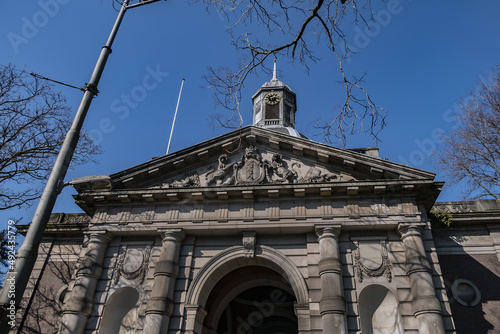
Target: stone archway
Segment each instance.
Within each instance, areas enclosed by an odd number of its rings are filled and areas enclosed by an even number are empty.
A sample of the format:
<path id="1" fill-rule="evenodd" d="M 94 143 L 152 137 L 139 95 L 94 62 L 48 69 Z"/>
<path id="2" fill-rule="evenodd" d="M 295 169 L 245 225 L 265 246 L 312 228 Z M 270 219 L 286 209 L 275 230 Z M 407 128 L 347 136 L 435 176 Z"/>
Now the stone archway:
<path id="1" fill-rule="evenodd" d="M 309 296 L 307 286 L 303 277 L 296 266 L 282 254 L 270 247 L 260 246 L 254 257 L 245 257 L 245 252 L 243 246 L 234 246 L 223 251 L 213 258 L 199 271 L 187 293 L 186 314 L 186 333 L 193 334 L 209 334 L 216 333 L 219 322 L 228 306 L 235 298 L 239 298 L 241 294 L 252 293 L 247 291 L 257 287 L 265 287 L 263 294 L 270 293 L 275 289 L 275 294 L 281 293 L 289 304 L 293 300 L 293 313 L 297 315 L 294 321 L 297 323 L 295 333 L 305 333 L 309 328 L 309 309 L 308 304 Z M 257 303 L 268 302 L 265 298 L 255 302 Z M 281 308 L 274 306 L 277 311 L 281 312 Z M 265 315 L 269 310 L 260 312 Z M 287 318 L 283 313 L 282 318 Z"/>
<path id="2" fill-rule="evenodd" d="M 205 308 L 207 312 L 204 322 L 204 332 L 221 334 L 232 333 L 274 334 L 279 332 L 294 334 L 298 332 L 297 317 L 294 310 L 295 298 L 289 284 L 275 271 L 261 266 L 246 266 L 233 271 L 220 280 L 213 289 L 207 301 Z"/>

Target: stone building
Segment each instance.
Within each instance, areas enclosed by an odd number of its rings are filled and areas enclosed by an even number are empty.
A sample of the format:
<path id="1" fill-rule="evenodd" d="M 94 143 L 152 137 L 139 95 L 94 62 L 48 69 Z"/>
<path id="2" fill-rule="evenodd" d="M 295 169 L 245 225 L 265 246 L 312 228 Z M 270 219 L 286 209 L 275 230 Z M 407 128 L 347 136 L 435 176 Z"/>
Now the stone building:
<path id="1" fill-rule="evenodd" d="M 452 312 L 464 316 L 478 305 L 482 311 L 493 312 L 482 318 L 483 333 L 500 331 L 498 290 L 482 291 L 482 284 L 498 283 L 500 239 L 498 202 L 489 213 L 461 215 L 459 235 L 452 229 L 441 229 L 433 235 L 428 214 L 440 192 L 443 183 L 434 181 L 435 174 L 381 159 L 376 148 L 345 150 L 312 141 L 295 131 L 296 95 L 274 75 L 273 79 L 262 86 L 253 97 L 254 125 L 212 139 L 111 175 L 84 177 L 73 180 L 76 201 L 86 214 L 53 214 L 40 248 L 40 254 L 18 315 L 18 326 L 12 333 L 160 333 L 212 334 L 417 333 L 462 333 L 463 319 L 452 318 Z M 466 275 L 467 266 L 482 266 L 482 276 Z"/>
<path id="2" fill-rule="evenodd" d="M 500 202 L 495 200 L 482 200 L 474 202 L 448 202 L 436 203 L 434 211 L 451 213 L 452 219 L 452 228 L 433 228 L 433 235 L 444 281 L 446 286 L 455 325 L 458 333 L 500 333 Z"/>

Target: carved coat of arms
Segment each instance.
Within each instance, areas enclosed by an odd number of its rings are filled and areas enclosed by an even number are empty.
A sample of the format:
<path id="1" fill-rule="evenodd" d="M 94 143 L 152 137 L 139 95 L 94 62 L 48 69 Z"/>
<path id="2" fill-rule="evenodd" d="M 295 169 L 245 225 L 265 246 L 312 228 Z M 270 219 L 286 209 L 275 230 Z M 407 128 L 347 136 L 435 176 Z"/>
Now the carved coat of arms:
<path id="1" fill-rule="evenodd" d="M 244 185 L 258 184 L 262 182 L 266 176 L 264 163 L 263 163 L 259 154 L 254 146 L 250 146 L 245 149 L 245 154 L 241 158 L 240 162 L 236 163 L 234 169 L 236 184 L 239 185 L 239 184 Z"/>

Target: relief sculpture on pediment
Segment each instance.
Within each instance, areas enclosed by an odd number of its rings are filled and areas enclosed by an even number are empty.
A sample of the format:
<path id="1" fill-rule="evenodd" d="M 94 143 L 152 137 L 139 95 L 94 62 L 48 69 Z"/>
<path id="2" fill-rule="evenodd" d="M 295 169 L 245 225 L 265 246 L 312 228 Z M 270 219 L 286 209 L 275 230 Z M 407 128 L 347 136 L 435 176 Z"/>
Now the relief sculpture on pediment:
<path id="1" fill-rule="evenodd" d="M 274 154 L 271 162 L 265 161 L 267 166 L 266 171 L 266 178 L 269 183 L 294 183 L 297 177 L 297 173 L 285 167 L 281 154 Z"/>
<path id="2" fill-rule="evenodd" d="M 174 188 L 183 187 L 218 186 L 239 185 L 254 185 L 266 183 L 271 184 L 302 183 L 319 183 L 338 182 L 343 181 L 344 175 L 340 173 L 333 173 L 323 168 L 315 166 L 310 167 L 304 166 L 297 162 L 285 161 L 280 153 L 274 153 L 271 158 L 271 161 L 263 159 L 261 154 L 252 144 L 244 149 L 245 151 L 238 161 L 230 162 L 229 157 L 225 154 L 219 155 L 217 168 L 213 166 L 208 167 L 208 171 L 204 174 L 200 175 L 196 172 L 186 175 L 181 179 L 172 181 L 168 183 L 163 184 L 162 187 Z"/>
<path id="3" fill-rule="evenodd" d="M 215 184 L 216 185 L 227 185 L 234 184 L 233 168 L 236 162 L 232 163 L 228 163 L 228 158 L 226 154 L 222 154 L 218 160 L 219 162 L 217 170 L 212 166 L 209 167 L 209 172 L 205 176 L 206 181 L 208 186 Z"/>
<path id="4" fill-rule="evenodd" d="M 189 175 L 180 180 L 175 180 L 171 183 L 165 185 L 170 188 L 192 187 L 200 187 L 201 185 L 200 181 L 199 176 L 197 173 L 193 173 Z"/>
<path id="5" fill-rule="evenodd" d="M 318 183 L 331 182 L 335 180 L 340 181 L 341 177 L 335 174 L 331 173 L 327 171 L 326 172 L 317 167 L 310 167 L 309 169 L 303 177 L 300 177 L 298 172 L 295 173 L 298 177 L 297 183 Z M 291 167 L 301 167 L 300 163 L 294 163 Z"/>

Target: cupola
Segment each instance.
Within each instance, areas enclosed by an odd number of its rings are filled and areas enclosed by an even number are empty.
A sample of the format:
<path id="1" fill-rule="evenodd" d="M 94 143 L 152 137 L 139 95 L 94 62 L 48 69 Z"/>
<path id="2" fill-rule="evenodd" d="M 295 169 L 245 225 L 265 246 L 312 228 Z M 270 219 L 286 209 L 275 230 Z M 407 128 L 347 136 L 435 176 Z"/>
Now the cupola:
<path id="1" fill-rule="evenodd" d="M 277 131 L 298 137 L 304 137 L 295 130 L 296 95 L 290 88 L 277 78 L 276 59 L 274 61 L 273 76 L 271 80 L 263 84 L 259 90 L 252 96 L 253 106 L 253 125 L 259 127 Z"/>

